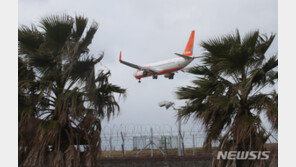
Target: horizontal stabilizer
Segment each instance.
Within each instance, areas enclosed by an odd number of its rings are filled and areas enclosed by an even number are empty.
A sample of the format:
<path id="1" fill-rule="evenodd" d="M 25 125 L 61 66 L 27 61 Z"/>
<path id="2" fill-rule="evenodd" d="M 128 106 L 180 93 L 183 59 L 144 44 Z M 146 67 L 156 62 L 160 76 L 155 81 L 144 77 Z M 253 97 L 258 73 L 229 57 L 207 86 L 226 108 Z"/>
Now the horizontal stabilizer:
<path id="1" fill-rule="evenodd" d="M 183 58 L 188 59 L 194 59 L 199 57 L 191 57 L 183 55 L 184 54 L 174 53 L 177 55 Z"/>
<path id="2" fill-rule="evenodd" d="M 193 58 L 182 54 L 176 53 L 175 54 L 183 58 L 187 59 L 191 59 Z"/>

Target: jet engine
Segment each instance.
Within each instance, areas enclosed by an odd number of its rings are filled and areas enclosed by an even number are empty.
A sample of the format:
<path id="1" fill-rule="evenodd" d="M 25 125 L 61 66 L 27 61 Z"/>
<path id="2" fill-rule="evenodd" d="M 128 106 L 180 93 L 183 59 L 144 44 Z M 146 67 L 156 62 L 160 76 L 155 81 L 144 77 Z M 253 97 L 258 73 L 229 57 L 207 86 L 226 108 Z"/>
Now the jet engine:
<path id="1" fill-rule="evenodd" d="M 164 77 L 169 79 L 173 79 L 174 77 L 174 73 L 167 73 L 163 75 L 165 76 Z"/>

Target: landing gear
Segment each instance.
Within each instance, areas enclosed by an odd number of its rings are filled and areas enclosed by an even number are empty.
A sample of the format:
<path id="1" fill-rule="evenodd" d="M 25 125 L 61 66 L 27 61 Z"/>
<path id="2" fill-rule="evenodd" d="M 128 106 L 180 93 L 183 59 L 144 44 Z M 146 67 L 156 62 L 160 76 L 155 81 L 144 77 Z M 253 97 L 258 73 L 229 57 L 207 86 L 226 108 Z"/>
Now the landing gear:
<path id="1" fill-rule="evenodd" d="M 173 79 L 175 74 L 174 73 L 170 73 L 169 77 L 167 78 L 172 79 Z"/>
<path id="2" fill-rule="evenodd" d="M 141 83 L 141 80 L 139 78 L 138 83 Z"/>
<path id="3" fill-rule="evenodd" d="M 159 77 L 157 75 L 153 75 L 152 78 L 153 79 L 157 79 Z"/>

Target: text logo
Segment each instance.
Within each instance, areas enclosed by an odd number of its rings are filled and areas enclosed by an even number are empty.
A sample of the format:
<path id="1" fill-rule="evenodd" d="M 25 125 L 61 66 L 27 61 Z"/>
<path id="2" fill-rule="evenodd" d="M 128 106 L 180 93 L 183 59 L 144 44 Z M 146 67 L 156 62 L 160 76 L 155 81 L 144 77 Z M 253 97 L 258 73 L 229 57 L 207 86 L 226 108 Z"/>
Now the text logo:
<path id="1" fill-rule="evenodd" d="M 224 159 L 235 160 L 233 159 L 240 160 L 257 160 L 255 159 L 265 160 L 269 159 L 269 157 L 270 151 L 218 151 L 217 158 L 217 159 L 221 159 L 226 160 Z"/>

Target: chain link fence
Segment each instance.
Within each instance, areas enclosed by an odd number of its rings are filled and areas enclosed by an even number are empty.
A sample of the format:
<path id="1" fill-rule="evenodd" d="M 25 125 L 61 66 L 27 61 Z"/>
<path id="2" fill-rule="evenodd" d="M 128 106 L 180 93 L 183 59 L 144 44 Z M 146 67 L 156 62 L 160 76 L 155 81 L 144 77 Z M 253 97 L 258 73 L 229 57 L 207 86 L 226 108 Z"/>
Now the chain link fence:
<path id="1" fill-rule="evenodd" d="M 101 137 L 101 147 L 105 157 L 121 156 L 125 156 L 128 152 L 132 152 L 132 154 L 139 155 L 142 151 L 146 150 L 150 150 L 153 157 L 153 152 L 159 151 L 167 154 L 167 150 L 179 150 L 174 154 L 179 155 L 189 154 L 193 155 L 202 147 L 205 139 L 205 134 L 203 129 L 196 129 L 196 127 L 202 127 L 197 125 L 187 126 L 182 126 L 182 130 L 179 132 L 177 126 L 165 125 L 140 125 L 130 124 L 124 125 L 118 125 L 104 126 L 102 130 Z M 277 135 L 275 131 L 270 131 L 271 135 L 272 134 L 267 143 L 277 143 Z M 211 146 L 216 147 L 220 144 L 217 142 L 213 142 Z"/>

